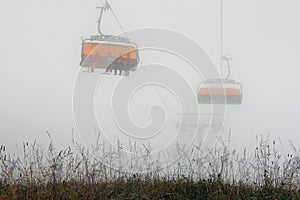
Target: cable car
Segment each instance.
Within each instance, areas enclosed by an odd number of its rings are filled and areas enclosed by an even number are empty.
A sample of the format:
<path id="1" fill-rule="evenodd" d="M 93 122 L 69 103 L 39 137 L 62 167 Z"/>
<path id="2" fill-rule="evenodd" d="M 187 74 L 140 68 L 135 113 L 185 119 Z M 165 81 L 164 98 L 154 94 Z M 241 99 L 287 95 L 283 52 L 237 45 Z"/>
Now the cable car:
<path id="1" fill-rule="evenodd" d="M 223 66 L 222 62 L 224 59 L 227 63 L 227 71 L 228 73 L 226 78 L 214 79 L 209 79 L 205 81 L 200 83 L 199 86 L 197 93 L 197 96 L 199 104 L 230 104 L 234 105 L 234 104 L 238 105 L 242 103 L 243 95 L 243 90 L 242 85 L 238 82 L 229 79 L 231 74 L 231 70 L 230 61 L 232 59 L 227 56 L 223 56 L 223 0 L 220 0 L 220 8 L 221 8 L 220 12 L 221 20 L 220 26 L 221 34 L 220 36 L 221 42 L 221 70 Z"/>
<path id="2" fill-rule="evenodd" d="M 242 85 L 238 82 L 229 79 L 230 75 L 230 71 L 231 67 L 229 62 L 230 58 L 226 57 L 222 57 L 227 61 L 228 72 L 228 76 L 224 79 L 209 79 L 205 81 L 200 83 L 197 96 L 199 104 L 232 104 L 232 105 L 236 104 L 238 105 L 242 103 L 243 94 L 243 90 Z"/>
<path id="3" fill-rule="evenodd" d="M 240 83 L 233 81 L 235 80 L 221 79 L 211 79 L 204 82 L 201 82 L 199 86 L 198 95 L 198 102 L 201 104 L 241 104 L 242 100 L 242 86 Z"/>
<path id="4" fill-rule="evenodd" d="M 82 43 L 81 59 L 80 66 L 88 68 L 88 72 L 94 72 L 94 69 L 105 69 L 106 74 L 111 73 L 122 75 L 129 75 L 129 71 L 135 71 L 138 65 L 139 61 L 139 56 L 138 49 L 137 45 L 129 40 L 128 38 L 110 35 L 104 35 L 101 31 L 101 24 L 103 12 L 111 9 L 110 5 L 106 2 L 104 2 L 102 7 L 96 7 L 100 9 L 100 16 L 98 20 L 98 31 L 99 35 L 94 35 L 89 38 L 83 40 Z"/>

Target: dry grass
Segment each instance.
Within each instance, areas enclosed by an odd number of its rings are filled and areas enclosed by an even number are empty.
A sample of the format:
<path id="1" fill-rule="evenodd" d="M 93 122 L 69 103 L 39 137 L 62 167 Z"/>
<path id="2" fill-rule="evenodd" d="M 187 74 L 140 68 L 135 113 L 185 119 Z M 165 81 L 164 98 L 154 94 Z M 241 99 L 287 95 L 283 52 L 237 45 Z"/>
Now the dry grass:
<path id="1" fill-rule="evenodd" d="M 224 140 L 212 149 L 203 149 L 195 147 L 190 157 L 178 147 L 178 154 L 182 156 L 174 163 L 165 168 L 161 168 L 160 163 L 152 158 L 148 148 L 140 149 L 131 144 L 135 153 L 129 157 L 122 153 L 122 144 L 117 148 L 107 147 L 103 144 L 98 144 L 93 148 L 93 152 L 88 151 L 80 144 L 73 142 L 73 146 L 59 151 L 54 147 L 52 140 L 47 148 L 43 148 L 34 141 L 32 144 L 23 143 L 23 155 L 19 157 L 12 155 L 6 154 L 6 147 L 1 144 L 0 151 L 0 199 L 300 199 L 300 151 L 291 143 L 291 154 L 283 155 L 278 152 L 275 141 L 272 141 L 268 138 L 259 138 L 257 147 L 252 154 L 248 155 L 246 150 L 240 154 L 230 148 L 230 140 Z M 131 169 L 138 168 L 148 171 L 147 173 L 137 174 Z M 100 155 L 95 157 L 91 154 Z"/>

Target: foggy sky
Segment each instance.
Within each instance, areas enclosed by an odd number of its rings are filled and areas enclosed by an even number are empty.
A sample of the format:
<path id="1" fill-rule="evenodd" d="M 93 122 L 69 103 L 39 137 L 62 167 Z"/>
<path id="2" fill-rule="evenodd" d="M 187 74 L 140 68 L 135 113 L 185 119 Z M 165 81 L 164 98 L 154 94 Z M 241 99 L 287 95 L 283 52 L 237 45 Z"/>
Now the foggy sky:
<path id="1" fill-rule="evenodd" d="M 1 42 L 0 49 L 1 61 L 0 84 L 0 128 L 1 136 L 0 143 L 10 146 L 14 146 L 24 141 L 32 141 L 36 139 L 42 143 L 47 143 L 46 129 L 52 134 L 53 139 L 57 145 L 65 146 L 71 142 L 71 131 L 74 126 L 72 107 L 72 97 L 73 87 L 79 68 L 81 45 L 81 38 L 96 33 L 96 21 L 99 13 L 95 8 L 99 1 L 58 0 L 48 1 L 43 0 L 13 1 L 0 1 L 0 10 Z M 289 138 L 299 147 L 300 141 L 299 131 L 300 107 L 300 84 L 298 83 L 300 75 L 300 33 L 299 14 L 300 2 L 296 0 L 250 0 L 224 0 L 224 52 L 230 53 L 233 58 L 232 78 L 241 81 L 244 87 L 244 100 L 242 106 L 233 106 L 227 107 L 227 116 L 225 128 L 232 130 L 233 142 L 237 148 L 246 147 L 254 147 L 256 135 L 270 133 L 273 138 L 280 138 L 286 143 Z M 158 27 L 174 30 L 186 35 L 205 48 L 218 67 L 220 64 L 220 29 L 219 0 L 194 0 L 190 1 L 158 0 L 147 1 L 141 0 L 109 0 L 126 31 L 143 27 Z M 103 28 L 105 33 L 121 33 L 110 13 L 104 16 Z"/>

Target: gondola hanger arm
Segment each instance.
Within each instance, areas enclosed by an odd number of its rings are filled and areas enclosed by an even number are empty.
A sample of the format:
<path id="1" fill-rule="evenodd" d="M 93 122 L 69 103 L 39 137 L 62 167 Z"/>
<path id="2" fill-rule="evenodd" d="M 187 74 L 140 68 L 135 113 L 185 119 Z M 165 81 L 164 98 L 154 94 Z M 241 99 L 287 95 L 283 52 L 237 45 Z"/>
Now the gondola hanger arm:
<path id="1" fill-rule="evenodd" d="M 232 59 L 229 54 L 222 57 L 222 59 L 226 61 L 227 65 L 227 75 L 225 79 L 228 80 L 230 78 L 231 74 L 231 63 L 230 62 Z"/>
<path id="2" fill-rule="evenodd" d="M 96 9 L 100 9 L 100 13 L 98 21 L 97 20 L 98 26 L 98 33 L 101 35 L 99 36 L 104 36 L 104 35 L 101 31 L 101 25 L 103 14 L 103 12 L 105 12 L 111 9 L 111 7 L 109 3 L 106 0 L 101 2 L 102 5 L 96 7 Z"/>

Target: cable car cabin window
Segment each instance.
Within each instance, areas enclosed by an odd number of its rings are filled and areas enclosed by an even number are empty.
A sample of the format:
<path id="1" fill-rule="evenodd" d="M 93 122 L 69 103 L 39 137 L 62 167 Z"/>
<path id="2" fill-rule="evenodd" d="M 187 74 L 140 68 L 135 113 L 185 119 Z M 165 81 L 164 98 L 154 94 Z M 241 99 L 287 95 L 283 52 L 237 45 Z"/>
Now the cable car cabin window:
<path id="1" fill-rule="evenodd" d="M 138 61 L 138 57 L 137 48 L 132 44 L 109 44 L 98 42 L 87 41 L 83 43 L 82 58 L 81 65 L 82 67 L 95 68 L 99 68 L 104 69 L 108 67 L 114 68 L 114 66 L 109 66 L 117 64 L 119 69 L 121 63 L 129 70 L 137 67 Z"/>
<path id="2" fill-rule="evenodd" d="M 239 89 L 235 88 L 201 88 L 199 92 L 201 96 L 202 95 L 216 95 L 235 96 L 239 96 L 241 95 L 241 91 Z"/>

